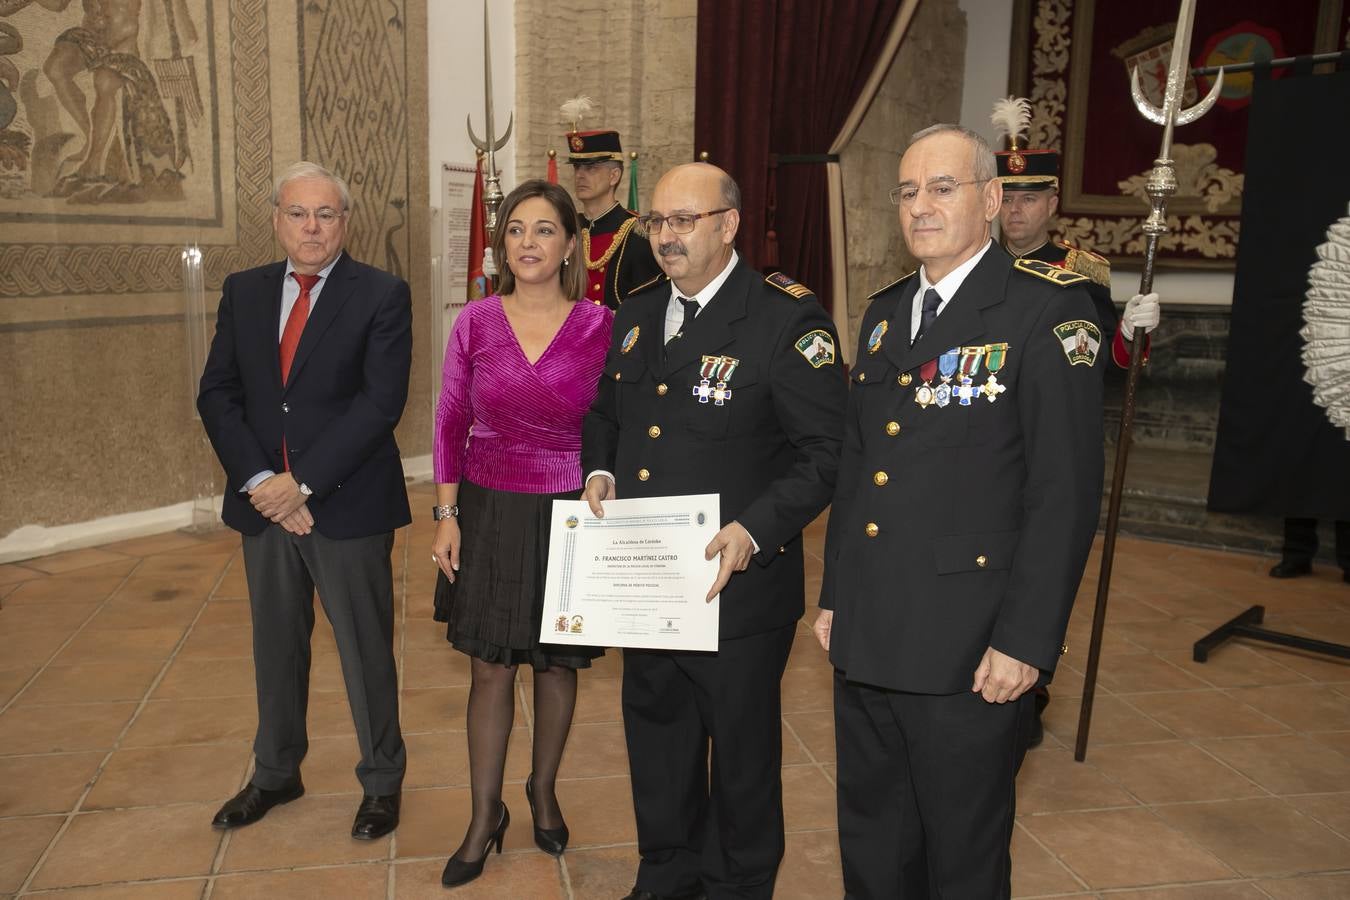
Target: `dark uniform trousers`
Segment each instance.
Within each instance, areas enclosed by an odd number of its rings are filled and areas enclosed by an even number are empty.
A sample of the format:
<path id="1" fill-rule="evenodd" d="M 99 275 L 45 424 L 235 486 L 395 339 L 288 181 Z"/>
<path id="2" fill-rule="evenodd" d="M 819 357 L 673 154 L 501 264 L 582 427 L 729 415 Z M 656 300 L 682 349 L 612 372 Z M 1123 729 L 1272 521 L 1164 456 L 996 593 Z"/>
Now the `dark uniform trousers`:
<path id="1" fill-rule="evenodd" d="M 839 832 L 846 890 L 850 898 L 926 898 L 984 900 L 1009 896 L 1015 777 L 1035 703 L 1031 694 L 1009 704 L 990 704 L 970 688 L 988 647 L 1040 669 L 1042 685 L 1052 676 L 1098 519 L 1103 469 L 1100 355 L 1107 353 L 1082 276 L 1038 262 L 1015 261 L 992 245 L 930 327 L 912 345 L 909 338 L 919 279 L 910 276 L 878 293 L 864 316 L 848 408 L 840 474 L 827 532 L 820 608 L 833 611 L 830 656 L 838 674 L 835 691 Z M 936 396 L 943 364 L 964 395 L 939 407 Z"/>
<path id="2" fill-rule="evenodd" d="M 623 710 L 634 795 L 643 799 L 636 809 L 641 860 L 637 882 L 645 889 L 664 896 L 692 892 L 702 880 L 704 890 L 717 897 L 773 897 L 774 874 L 784 852 L 781 765 L 780 683 L 795 633 L 795 623 L 755 635 L 720 641 L 717 654 L 626 650 L 624 655 Z"/>
<path id="3" fill-rule="evenodd" d="M 927 900 L 930 882 L 943 885 L 942 898 L 1007 898 L 1010 879 L 1008 849 L 1014 822 L 1014 775 L 1022 757 L 1035 696 L 1029 693 L 1012 703 L 993 705 L 974 692 L 938 696 L 890 690 L 849 681 L 836 670 L 834 695 L 837 750 L 838 819 L 846 898 L 853 900 Z"/>
<path id="4" fill-rule="evenodd" d="M 252 781 L 263 789 L 276 789 L 297 776 L 308 747 L 306 724 L 315 588 L 333 629 L 361 755 L 356 773 L 365 793 L 380 796 L 399 792 L 407 762 L 399 724 L 397 672 L 393 653 L 392 532 L 342 540 L 328 538 L 316 531 L 302 537 L 272 524 L 256 535 L 243 535 L 243 551 L 250 596 L 259 723 L 254 743 L 257 770 Z"/>
<path id="5" fill-rule="evenodd" d="M 836 358 L 833 324 L 810 292 L 781 275 L 766 280 L 741 262 L 681 336 L 665 344 L 663 327 L 672 289 L 665 279 L 626 298 L 615 318 L 614 337 L 599 391 L 583 427 L 582 471 L 612 471 L 619 499 L 717 493 L 722 526 L 737 520 L 760 546 L 745 571 L 733 574 L 719 599 L 719 651 L 715 654 L 626 651 L 623 705 L 641 858 L 636 887 L 664 896 L 706 891 L 708 898 L 770 898 L 784 847 L 780 773 L 781 743 L 779 684 L 805 600 L 801 532 L 827 505 L 836 476 L 846 384 Z"/>

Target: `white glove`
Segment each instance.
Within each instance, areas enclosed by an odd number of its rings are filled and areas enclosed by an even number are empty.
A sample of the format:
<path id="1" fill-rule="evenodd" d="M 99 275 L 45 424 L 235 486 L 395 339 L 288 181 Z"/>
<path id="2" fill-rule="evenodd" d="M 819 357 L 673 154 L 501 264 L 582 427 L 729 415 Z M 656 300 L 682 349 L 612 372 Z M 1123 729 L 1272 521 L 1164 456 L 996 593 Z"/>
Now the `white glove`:
<path id="1" fill-rule="evenodd" d="M 1160 309 L 1159 296 L 1156 292 L 1145 295 L 1136 294 L 1126 304 L 1122 318 L 1122 331 L 1125 339 L 1132 340 L 1134 329 L 1138 327 L 1143 327 L 1146 335 L 1156 328 L 1160 320 Z"/>

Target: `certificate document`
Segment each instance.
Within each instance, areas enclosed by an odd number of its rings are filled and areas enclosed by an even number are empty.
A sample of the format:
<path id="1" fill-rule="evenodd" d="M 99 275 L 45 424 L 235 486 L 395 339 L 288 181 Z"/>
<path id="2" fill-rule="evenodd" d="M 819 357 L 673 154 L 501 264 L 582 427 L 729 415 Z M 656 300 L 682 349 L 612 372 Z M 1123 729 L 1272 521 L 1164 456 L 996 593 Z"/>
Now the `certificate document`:
<path id="1" fill-rule="evenodd" d="M 719 495 L 706 494 L 671 497 L 606 501 L 604 519 L 594 517 L 586 502 L 554 500 L 540 641 L 544 643 L 682 650 L 718 650 L 720 598 L 704 600 L 718 573 L 719 559 L 704 560 L 705 549 L 720 528 Z"/>

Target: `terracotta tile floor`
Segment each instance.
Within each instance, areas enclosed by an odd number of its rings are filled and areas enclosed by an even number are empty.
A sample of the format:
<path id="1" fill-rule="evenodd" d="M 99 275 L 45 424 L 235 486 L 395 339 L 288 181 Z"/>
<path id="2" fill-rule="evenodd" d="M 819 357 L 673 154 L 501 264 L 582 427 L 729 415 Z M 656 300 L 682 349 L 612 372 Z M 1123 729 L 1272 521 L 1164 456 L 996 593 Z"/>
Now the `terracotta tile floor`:
<path id="1" fill-rule="evenodd" d="M 197 898 L 405 898 L 446 896 L 438 881 L 445 854 L 457 845 L 467 818 L 467 762 L 463 726 L 469 668 L 430 619 L 433 570 L 427 560 L 429 485 L 412 487 L 418 522 L 398 535 L 395 552 L 404 721 L 410 757 L 402 826 L 392 838 L 368 844 L 347 837 L 359 790 L 352 773 L 356 750 L 330 631 L 321 615 L 316 629 L 306 798 L 235 834 L 219 834 L 207 825 L 217 805 L 248 779 L 254 715 L 248 611 L 237 536 L 170 534 L 0 566 L 0 897 L 162 900 Z M 1193 639 L 1255 602 L 1265 602 L 1271 627 L 1350 641 L 1350 590 L 1332 570 L 1284 584 L 1264 577 L 1269 560 L 1126 538 L 1120 544 L 1088 762 L 1077 765 L 1071 757 L 1097 563 L 1095 556 L 1069 630 L 1069 648 L 1046 720 L 1048 739 L 1029 758 L 1019 783 L 1019 818 L 1014 837 L 1014 895 L 1130 898 L 1350 898 L 1350 664 L 1271 647 L 1233 642 L 1200 666 L 1189 659 Z M 619 706 L 621 656 L 613 651 L 582 677 L 576 721 L 559 789 L 574 841 L 560 862 L 533 849 L 522 783 L 528 772 L 532 697 L 526 677 L 519 684 L 517 725 L 506 768 L 506 799 L 515 812 L 504 855 L 491 859 L 484 878 L 454 896 L 504 898 L 619 898 L 631 885 L 637 856 Z M 829 667 L 803 625 L 783 683 L 787 852 L 778 882 L 779 898 L 837 898 L 842 894 L 833 802 L 834 756 Z M 822 527 L 809 530 L 808 591 L 818 590 Z"/>

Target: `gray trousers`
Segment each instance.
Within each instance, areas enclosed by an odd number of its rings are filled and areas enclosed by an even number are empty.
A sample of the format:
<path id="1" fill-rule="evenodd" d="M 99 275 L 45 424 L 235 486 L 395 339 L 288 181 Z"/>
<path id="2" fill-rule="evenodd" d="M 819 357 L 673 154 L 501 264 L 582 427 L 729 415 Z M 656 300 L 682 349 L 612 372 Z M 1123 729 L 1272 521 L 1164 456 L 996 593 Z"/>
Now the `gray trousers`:
<path id="1" fill-rule="evenodd" d="M 315 532 L 298 537 L 273 524 L 256 536 L 243 535 L 243 552 L 250 597 L 259 721 L 254 744 L 256 770 L 252 780 L 259 788 L 275 790 L 297 777 L 308 748 L 306 724 L 315 588 L 333 629 L 361 755 L 356 774 L 367 795 L 387 795 L 399 792 L 406 767 L 406 753 L 399 725 L 397 672 L 392 647 L 393 633 L 392 532 L 348 540 L 333 540 Z"/>

